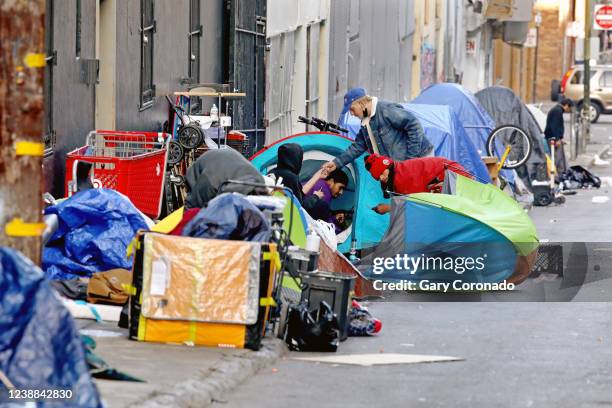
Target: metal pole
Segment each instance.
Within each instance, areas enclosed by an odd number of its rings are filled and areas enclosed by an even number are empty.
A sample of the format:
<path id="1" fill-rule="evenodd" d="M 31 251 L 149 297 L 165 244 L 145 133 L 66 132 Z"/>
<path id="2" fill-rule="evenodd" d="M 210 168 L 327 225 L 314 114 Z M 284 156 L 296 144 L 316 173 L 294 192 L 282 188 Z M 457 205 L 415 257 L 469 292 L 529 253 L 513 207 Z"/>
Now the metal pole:
<path id="1" fill-rule="evenodd" d="M 536 87 L 537 81 L 538 63 L 538 59 L 539 37 L 539 25 L 540 24 L 536 25 L 536 40 L 535 53 L 534 72 L 534 76 L 532 84 L 532 103 L 536 104 Z"/>
<path id="2" fill-rule="evenodd" d="M 590 57 L 590 42 L 592 21 L 591 0 L 585 0 L 585 22 L 584 20 L 585 27 L 584 31 L 585 35 L 584 42 L 584 91 L 582 117 L 582 133 L 580 143 L 581 154 L 582 152 L 583 154 L 590 135 Z"/>

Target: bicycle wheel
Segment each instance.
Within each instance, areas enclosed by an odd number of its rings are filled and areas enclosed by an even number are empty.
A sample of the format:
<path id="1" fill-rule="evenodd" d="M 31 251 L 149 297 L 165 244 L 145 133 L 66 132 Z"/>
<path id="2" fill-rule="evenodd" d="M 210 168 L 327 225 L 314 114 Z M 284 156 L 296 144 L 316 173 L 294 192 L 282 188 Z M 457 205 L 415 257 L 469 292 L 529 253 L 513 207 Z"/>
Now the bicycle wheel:
<path id="1" fill-rule="evenodd" d="M 197 125 L 189 124 L 190 125 L 181 126 L 178 132 L 178 141 L 185 149 L 192 150 L 200 146 L 204 140 L 203 132 Z"/>
<path id="2" fill-rule="evenodd" d="M 184 157 L 184 150 L 181 144 L 174 141 L 170 141 L 168 145 L 168 154 L 167 163 L 169 166 L 173 166 L 179 163 Z"/>
<path id="3" fill-rule="evenodd" d="M 489 156 L 495 156 L 504 161 L 502 165 L 503 169 L 516 169 L 525 163 L 531 155 L 532 149 L 532 144 L 530 139 L 526 132 L 519 127 L 512 125 L 503 125 L 494 129 L 489 136 L 487 142 L 487 151 Z"/>

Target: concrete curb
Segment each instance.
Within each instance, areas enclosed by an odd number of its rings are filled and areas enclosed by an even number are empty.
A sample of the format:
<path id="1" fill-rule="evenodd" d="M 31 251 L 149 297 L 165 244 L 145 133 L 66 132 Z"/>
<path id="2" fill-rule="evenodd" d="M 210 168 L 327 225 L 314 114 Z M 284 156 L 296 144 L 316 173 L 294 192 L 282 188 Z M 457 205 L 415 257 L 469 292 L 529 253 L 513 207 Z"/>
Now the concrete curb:
<path id="1" fill-rule="evenodd" d="M 587 167 L 588 169 L 592 168 L 595 162 L 595 157 L 597 156 L 601 159 L 603 160 L 603 156 L 607 154 L 611 147 L 611 145 L 609 144 L 607 144 L 595 155 L 591 158 Z"/>
<path id="2" fill-rule="evenodd" d="M 264 339 L 263 346 L 259 351 L 237 356 L 225 355 L 217 366 L 201 373 L 193 378 L 175 385 L 170 389 L 157 391 L 144 400 L 132 403 L 130 407 L 162 408 L 171 407 L 189 408 L 194 407 L 206 407 L 215 401 L 219 401 L 225 393 L 236 387 L 263 368 L 271 364 L 287 352 L 287 348 L 283 341 L 276 338 Z"/>

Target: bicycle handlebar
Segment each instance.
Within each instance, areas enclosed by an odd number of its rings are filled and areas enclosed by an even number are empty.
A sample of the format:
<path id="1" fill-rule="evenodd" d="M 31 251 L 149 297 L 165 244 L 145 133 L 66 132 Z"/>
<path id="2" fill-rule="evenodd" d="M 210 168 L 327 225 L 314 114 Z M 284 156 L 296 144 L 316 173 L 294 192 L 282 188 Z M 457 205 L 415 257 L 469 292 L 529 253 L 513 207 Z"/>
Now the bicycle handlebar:
<path id="1" fill-rule="evenodd" d="M 348 134 L 348 130 L 341 127 L 331 122 L 328 122 L 322 119 L 315 117 L 307 118 L 302 116 L 298 116 L 298 122 L 308 124 L 306 125 L 311 125 L 315 127 L 321 131 L 325 131 L 339 134 L 342 133 Z"/>

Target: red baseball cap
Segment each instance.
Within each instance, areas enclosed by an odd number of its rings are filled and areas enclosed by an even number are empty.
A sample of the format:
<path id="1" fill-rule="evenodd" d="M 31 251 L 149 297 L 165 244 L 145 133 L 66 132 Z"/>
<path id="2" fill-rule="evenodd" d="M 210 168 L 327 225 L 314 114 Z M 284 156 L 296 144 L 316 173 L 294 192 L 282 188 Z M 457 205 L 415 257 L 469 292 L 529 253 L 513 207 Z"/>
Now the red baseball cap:
<path id="1" fill-rule="evenodd" d="M 383 172 L 391 166 L 393 162 L 391 158 L 377 154 L 373 154 L 366 157 L 365 160 L 366 166 L 373 177 L 378 181 Z"/>

